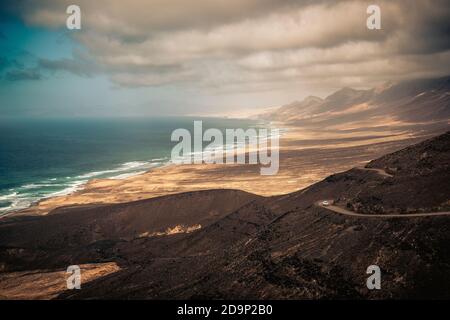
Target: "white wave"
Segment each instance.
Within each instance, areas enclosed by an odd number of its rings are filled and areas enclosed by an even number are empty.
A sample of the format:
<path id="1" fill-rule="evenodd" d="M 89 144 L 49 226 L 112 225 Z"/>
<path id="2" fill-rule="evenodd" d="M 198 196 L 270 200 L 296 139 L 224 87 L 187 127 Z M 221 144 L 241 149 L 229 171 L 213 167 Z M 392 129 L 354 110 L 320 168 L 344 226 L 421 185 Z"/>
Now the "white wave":
<path id="1" fill-rule="evenodd" d="M 20 187 L 20 189 L 27 190 L 32 189 L 36 189 L 44 187 L 61 187 L 66 185 L 64 184 L 58 184 L 40 183 L 30 183 L 32 184 L 27 184 Z"/>
<path id="2" fill-rule="evenodd" d="M 38 195 L 37 191 L 33 194 L 27 193 L 14 192 L 10 194 L 4 196 L 0 196 L 0 200 L 5 200 L 11 203 L 8 206 L 0 208 L 0 213 L 5 213 L 12 212 L 28 208 L 34 203 L 42 199 L 50 198 L 52 197 L 66 195 L 74 192 L 80 190 L 86 181 L 75 181 L 67 187 L 62 190 L 55 192 L 42 195 Z M 36 190 L 33 188 L 31 188 L 31 190 Z M 32 187 L 39 185 L 36 184 Z M 23 187 L 17 188 L 19 189 Z"/>
<path id="3" fill-rule="evenodd" d="M 0 195 L 0 201 L 8 201 L 7 206 L 0 208 L 1 215 L 27 208 L 40 200 L 60 196 L 68 195 L 83 189 L 86 183 L 92 178 L 102 176 L 110 177 L 112 179 L 123 179 L 144 173 L 151 168 L 161 165 L 161 162 L 155 162 L 159 159 L 152 159 L 149 161 L 134 161 L 126 162 L 112 169 L 99 171 L 90 172 L 73 177 L 68 176 L 64 178 L 54 178 L 43 180 L 40 182 L 26 184 L 17 188 L 13 188 L 9 190 L 11 193 L 4 195 Z M 61 187 L 61 190 L 49 193 L 48 190 L 39 190 L 47 187 Z M 166 161 L 169 158 L 159 158 Z M 61 184 L 61 179 L 66 182 Z M 58 181 L 58 183 L 51 183 L 54 181 Z M 111 177 L 111 174 L 116 174 Z"/>
<path id="4" fill-rule="evenodd" d="M 130 161 L 132 162 L 127 162 L 120 165 L 119 167 L 112 169 L 100 171 L 95 171 L 84 174 L 77 176 L 77 178 L 83 179 L 87 179 L 104 175 L 112 173 L 117 173 L 146 166 L 151 166 L 152 164 L 148 162 L 140 161 Z"/>
<path id="5" fill-rule="evenodd" d="M 83 180 L 79 181 L 75 181 L 70 185 L 62 190 L 54 192 L 49 194 L 42 198 L 49 198 L 58 196 L 62 196 L 67 195 L 80 190 L 82 189 L 84 185 L 84 184 L 88 181 Z"/>
<path id="6" fill-rule="evenodd" d="M 10 205 L 6 207 L 0 208 L 0 212 L 10 212 L 19 210 L 27 208 L 35 201 L 39 199 L 35 198 L 22 198 L 18 197 L 14 199 L 11 199 L 11 203 Z"/>
<path id="7" fill-rule="evenodd" d="M 166 160 L 168 160 L 168 157 L 164 157 L 162 158 L 156 158 L 149 160 L 152 162 L 157 161 L 158 162 Z"/>
<path id="8" fill-rule="evenodd" d="M 150 162 L 142 161 L 133 161 L 131 162 L 127 162 L 123 164 L 119 167 L 119 169 L 124 170 L 136 168 L 150 164 L 148 163 Z"/>
<path id="9" fill-rule="evenodd" d="M 84 174 L 76 176 L 76 178 L 83 179 L 87 179 L 91 178 L 105 174 L 109 173 L 113 173 L 117 171 L 114 170 L 106 170 L 102 171 L 97 171 L 91 172 Z"/>
<path id="10" fill-rule="evenodd" d="M 14 199 L 18 194 L 17 192 L 13 192 L 13 193 L 1 196 L 0 195 L 0 200 L 7 200 Z"/>

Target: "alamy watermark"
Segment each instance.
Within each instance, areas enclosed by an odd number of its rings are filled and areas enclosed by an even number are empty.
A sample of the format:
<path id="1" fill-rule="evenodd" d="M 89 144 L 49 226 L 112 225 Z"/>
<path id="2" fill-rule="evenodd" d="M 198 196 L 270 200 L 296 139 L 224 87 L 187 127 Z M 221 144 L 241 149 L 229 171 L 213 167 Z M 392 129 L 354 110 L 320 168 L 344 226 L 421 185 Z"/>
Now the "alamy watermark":
<path id="1" fill-rule="evenodd" d="M 375 290 L 373 289 L 380 290 L 381 288 L 381 270 L 379 266 L 375 265 L 371 265 L 367 268 L 366 273 L 371 275 L 367 278 L 366 284 L 368 289 L 371 290 Z"/>
<path id="2" fill-rule="evenodd" d="M 366 25 L 369 30 L 380 30 L 381 28 L 381 10 L 379 6 L 377 5 L 369 5 L 366 11 L 369 16 L 366 21 Z"/>
<path id="3" fill-rule="evenodd" d="M 81 270 L 79 266 L 77 265 L 70 265 L 65 272 L 71 275 L 67 278 L 66 283 L 67 289 L 71 290 L 76 289 L 81 289 Z"/>
<path id="4" fill-rule="evenodd" d="M 77 5 L 69 5 L 66 10 L 66 13 L 69 15 L 66 20 L 66 27 L 70 30 L 80 30 L 81 28 L 81 10 L 79 6 Z"/>
<path id="5" fill-rule="evenodd" d="M 246 130 L 242 129 L 225 129 L 225 141 L 223 131 L 215 128 L 210 128 L 203 132 L 203 125 L 202 121 L 194 121 L 194 127 L 193 138 L 190 131 L 186 129 L 180 128 L 173 131 L 171 137 L 171 141 L 178 142 L 173 148 L 171 154 L 171 161 L 175 164 L 199 164 L 203 163 L 212 164 L 261 164 L 260 171 L 261 175 L 274 175 L 278 173 L 279 167 L 279 141 L 280 129 L 258 129 L 250 128 Z M 204 147 L 204 142 L 210 143 Z"/>
<path id="6" fill-rule="evenodd" d="M 79 6 L 72 4 L 67 7 L 66 12 L 69 15 L 66 20 L 66 25 L 69 30 L 81 30 L 81 10 Z M 366 25 L 369 30 L 381 30 L 381 10 L 378 5 L 372 4 L 367 7 L 366 12 L 369 15 L 366 21 Z"/>

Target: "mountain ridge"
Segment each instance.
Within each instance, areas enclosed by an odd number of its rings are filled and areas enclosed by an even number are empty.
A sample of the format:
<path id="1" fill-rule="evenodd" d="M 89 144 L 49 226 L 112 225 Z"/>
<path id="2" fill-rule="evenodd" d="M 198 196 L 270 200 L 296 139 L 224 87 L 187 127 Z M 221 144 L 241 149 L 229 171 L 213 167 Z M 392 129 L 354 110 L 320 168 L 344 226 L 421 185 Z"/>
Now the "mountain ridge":
<path id="1" fill-rule="evenodd" d="M 307 98 L 299 102 L 295 102 L 281 107 L 275 111 L 260 115 L 261 119 L 284 122 L 289 125 L 309 127 L 332 126 L 339 126 L 344 127 L 356 121 L 365 121 L 365 125 L 370 118 L 373 126 L 391 122 L 395 125 L 429 121 L 448 121 L 450 117 L 450 75 L 442 78 L 409 80 L 389 84 L 373 89 L 361 90 L 345 87 L 329 95 L 324 99 L 316 100 L 313 104 L 308 102 Z"/>

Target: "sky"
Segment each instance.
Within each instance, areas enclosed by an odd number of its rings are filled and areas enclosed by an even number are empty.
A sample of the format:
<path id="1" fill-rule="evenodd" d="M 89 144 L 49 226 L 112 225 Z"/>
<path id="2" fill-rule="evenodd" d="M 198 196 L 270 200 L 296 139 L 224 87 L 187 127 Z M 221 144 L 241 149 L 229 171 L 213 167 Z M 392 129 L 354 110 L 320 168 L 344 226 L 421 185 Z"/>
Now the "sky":
<path id="1" fill-rule="evenodd" d="M 2 2 L 0 6 L 0 117 L 108 116 L 203 115 L 246 114 L 300 100 L 310 95 L 323 97 L 343 87 L 372 88 L 385 83 L 417 78 L 446 76 L 450 74 L 450 2 L 445 0 L 390 0 L 382 1 L 334 0 L 126 0 L 93 1 L 89 0 L 19 0 Z M 381 30 L 369 30 L 366 26 L 367 6 L 377 4 L 381 10 Z M 67 8 L 72 3 L 81 8 L 81 30 L 66 29 Z"/>

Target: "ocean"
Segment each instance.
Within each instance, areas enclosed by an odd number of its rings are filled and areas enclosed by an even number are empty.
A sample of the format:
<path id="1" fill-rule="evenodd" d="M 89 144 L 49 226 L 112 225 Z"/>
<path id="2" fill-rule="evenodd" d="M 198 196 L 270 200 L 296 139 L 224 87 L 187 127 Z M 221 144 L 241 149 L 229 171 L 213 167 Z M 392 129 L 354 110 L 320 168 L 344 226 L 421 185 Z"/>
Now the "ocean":
<path id="1" fill-rule="evenodd" d="M 25 208 L 44 198 L 69 194 L 80 189 L 88 180 L 96 178 L 106 178 L 121 179 L 145 172 L 159 166 L 169 163 L 171 150 L 176 143 L 170 140 L 172 130 L 184 127 L 192 132 L 194 120 L 202 120 L 204 129 L 215 128 L 223 131 L 227 128 L 257 128 L 265 125 L 253 120 L 179 117 L 167 117 L 165 118 L 76 119 L 70 118 L 46 119 L 26 118 L 0 119 L 0 215 Z"/>

